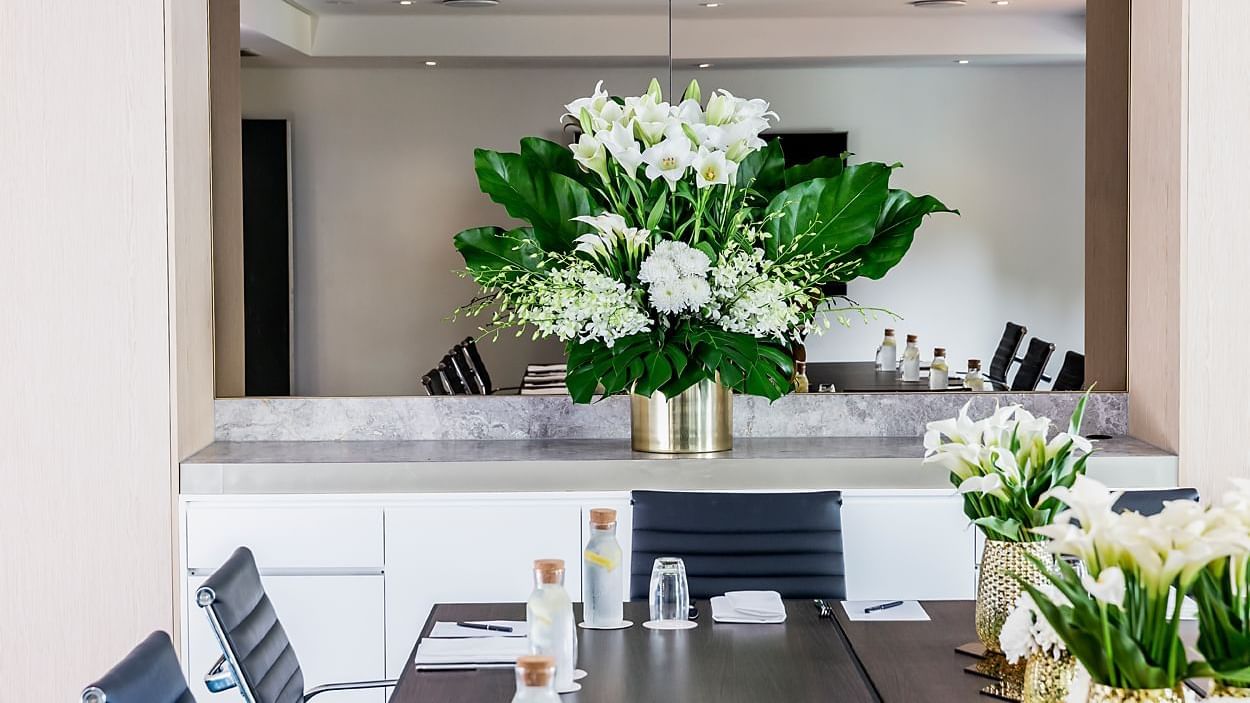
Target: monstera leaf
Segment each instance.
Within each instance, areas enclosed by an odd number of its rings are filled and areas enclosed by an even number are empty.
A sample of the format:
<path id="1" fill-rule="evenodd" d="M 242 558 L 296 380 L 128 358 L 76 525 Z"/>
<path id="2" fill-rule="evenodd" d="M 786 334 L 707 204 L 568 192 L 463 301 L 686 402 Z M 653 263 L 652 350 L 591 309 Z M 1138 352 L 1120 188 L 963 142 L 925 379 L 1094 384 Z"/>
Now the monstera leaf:
<path id="1" fill-rule="evenodd" d="M 597 175 L 583 169 L 577 163 L 568 147 L 545 139 L 534 137 L 524 137 L 520 143 L 520 157 L 533 171 L 547 171 L 561 174 L 577 182 L 593 192 L 601 186 L 602 182 Z"/>
<path id="2" fill-rule="evenodd" d="M 785 186 L 788 188 L 818 178 L 833 178 L 839 176 L 845 169 L 845 164 L 842 158 L 821 156 L 808 163 L 791 166 L 786 168 L 784 174 Z"/>
<path id="3" fill-rule="evenodd" d="M 865 163 L 848 167 L 834 178 L 815 178 L 787 189 L 776 195 L 768 207 L 766 229 L 771 236 L 766 242 L 766 250 L 770 258 L 777 259 L 780 255 L 809 254 L 830 254 L 849 251 L 871 241 L 889 193 L 888 182 L 892 167 L 879 163 Z"/>
<path id="4" fill-rule="evenodd" d="M 567 252 L 573 248 L 576 237 L 589 231 L 589 226 L 571 219 L 578 216 L 599 214 L 604 210 L 591 191 L 570 177 L 548 169 L 543 162 L 545 152 L 532 150 L 528 159 L 524 155 L 479 149 L 475 152 L 475 168 L 481 189 L 494 201 L 502 205 L 510 215 L 528 222 L 533 227 L 535 240 L 542 249 L 549 252 Z"/>
<path id="5" fill-rule="evenodd" d="M 757 193 L 764 203 L 768 203 L 781 191 L 786 187 L 785 174 L 785 161 L 780 142 L 774 139 L 764 148 L 751 153 L 740 163 L 736 177 L 736 183 L 742 187 L 749 188 Z"/>
<path id="6" fill-rule="evenodd" d="M 903 258 L 912 244 L 915 232 L 927 215 L 942 212 L 958 214 L 957 210 L 949 209 L 940 201 L 930 195 L 916 196 L 901 190 L 890 190 L 873 236 L 870 241 L 851 250 L 840 259 L 849 260 L 859 259 L 861 263 L 856 268 L 853 275 L 876 279 L 880 279 Z"/>
<path id="7" fill-rule="evenodd" d="M 466 267 L 477 279 L 485 281 L 497 276 L 509 277 L 507 272 L 537 271 L 541 260 L 541 252 L 535 240 L 534 230 L 528 227 L 505 231 L 498 227 L 479 227 L 465 230 L 454 236 L 455 247 L 465 260 Z"/>

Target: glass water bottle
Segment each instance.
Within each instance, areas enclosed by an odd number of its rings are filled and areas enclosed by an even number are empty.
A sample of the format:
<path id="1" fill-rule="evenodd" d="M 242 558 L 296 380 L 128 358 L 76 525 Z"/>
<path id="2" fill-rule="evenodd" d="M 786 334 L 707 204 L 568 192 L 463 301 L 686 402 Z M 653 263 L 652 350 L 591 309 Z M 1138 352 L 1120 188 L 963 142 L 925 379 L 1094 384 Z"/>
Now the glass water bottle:
<path id="1" fill-rule="evenodd" d="M 918 339 L 917 335 L 907 335 L 906 340 L 906 346 L 903 353 L 902 362 L 902 381 L 917 382 L 920 380 L 920 353 L 917 345 Z"/>
<path id="2" fill-rule="evenodd" d="M 934 348 L 934 356 L 930 366 L 929 381 L 929 388 L 932 390 L 946 390 L 949 386 L 949 370 L 947 362 L 945 349 L 941 348 Z"/>
<path id="3" fill-rule="evenodd" d="M 876 371 L 895 371 L 897 367 L 897 347 L 893 329 L 886 329 L 884 333 L 884 339 L 876 354 Z"/>
<path id="4" fill-rule="evenodd" d="M 577 646 L 572 604 L 570 597 L 564 587 L 565 565 L 562 559 L 541 559 L 534 562 L 534 576 L 535 588 L 527 602 L 527 622 L 529 626 L 529 641 L 531 654 L 554 657 L 555 663 L 555 687 L 558 692 L 575 690 L 574 680 Z"/>
<path id="5" fill-rule="evenodd" d="M 622 549 L 616 537 L 616 510 L 603 508 L 590 510 L 590 536 L 583 555 L 584 620 L 586 627 L 603 628 L 618 626 L 623 620 L 623 597 L 624 577 L 622 567 Z"/>
<path id="6" fill-rule="evenodd" d="M 547 656 L 528 655 L 518 657 L 516 667 L 516 692 L 511 703 L 557 703 L 559 699 L 554 687 L 556 661 L 553 657 Z"/>
<path id="7" fill-rule="evenodd" d="M 963 388 L 974 391 L 981 391 L 985 390 L 985 383 L 981 371 L 981 365 L 979 360 L 971 358 L 968 362 L 968 369 L 964 379 Z"/>

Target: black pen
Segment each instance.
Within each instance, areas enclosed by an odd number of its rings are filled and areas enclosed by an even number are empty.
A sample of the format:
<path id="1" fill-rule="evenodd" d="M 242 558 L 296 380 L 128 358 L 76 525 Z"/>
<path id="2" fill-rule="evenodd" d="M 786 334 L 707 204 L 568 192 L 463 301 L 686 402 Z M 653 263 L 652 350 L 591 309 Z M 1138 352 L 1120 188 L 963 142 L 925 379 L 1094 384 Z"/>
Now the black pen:
<path id="1" fill-rule="evenodd" d="M 458 622 L 455 624 L 459 627 L 496 632 L 513 633 L 513 628 L 509 626 L 494 625 L 490 624 L 466 622 Z"/>
<path id="2" fill-rule="evenodd" d="M 867 614 L 874 612 L 898 607 L 904 605 L 904 601 L 893 601 L 866 608 L 864 609 L 864 613 Z"/>

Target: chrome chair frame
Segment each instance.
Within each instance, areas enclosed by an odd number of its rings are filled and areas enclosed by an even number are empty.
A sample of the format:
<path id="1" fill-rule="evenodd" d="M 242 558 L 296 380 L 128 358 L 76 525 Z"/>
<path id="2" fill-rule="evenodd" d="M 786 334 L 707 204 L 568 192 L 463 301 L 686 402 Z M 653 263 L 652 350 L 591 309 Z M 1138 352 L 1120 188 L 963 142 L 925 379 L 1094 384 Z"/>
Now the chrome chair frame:
<path id="1" fill-rule="evenodd" d="M 229 643 L 219 617 L 214 607 L 216 595 L 210 587 L 200 587 L 196 593 L 196 601 L 198 606 L 205 610 L 215 637 L 223 654 L 204 677 L 204 682 L 211 693 L 218 693 L 237 687 L 240 695 L 246 703 L 259 703 L 255 693 L 241 672 L 241 668 L 237 654 Z M 302 700 L 307 701 L 323 693 L 337 691 L 345 691 L 392 687 L 398 684 L 398 680 L 374 680 L 370 681 L 344 682 L 332 683 L 317 686 L 304 692 Z"/>

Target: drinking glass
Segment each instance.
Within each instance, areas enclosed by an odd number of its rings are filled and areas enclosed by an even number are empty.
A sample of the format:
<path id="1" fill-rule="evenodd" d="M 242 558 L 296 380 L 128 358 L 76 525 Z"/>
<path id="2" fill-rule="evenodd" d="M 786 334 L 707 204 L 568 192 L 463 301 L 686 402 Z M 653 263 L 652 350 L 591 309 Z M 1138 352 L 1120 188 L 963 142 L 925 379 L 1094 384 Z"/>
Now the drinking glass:
<path id="1" fill-rule="evenodd" d="M 689 620 L 690 601 L 689 588 L 684 563 L 679 557 L 660 557 L 655 560 L 650 581 L 650 617 L 652 626 L 662 629 L 683 629 L 693 625 Z"/>

